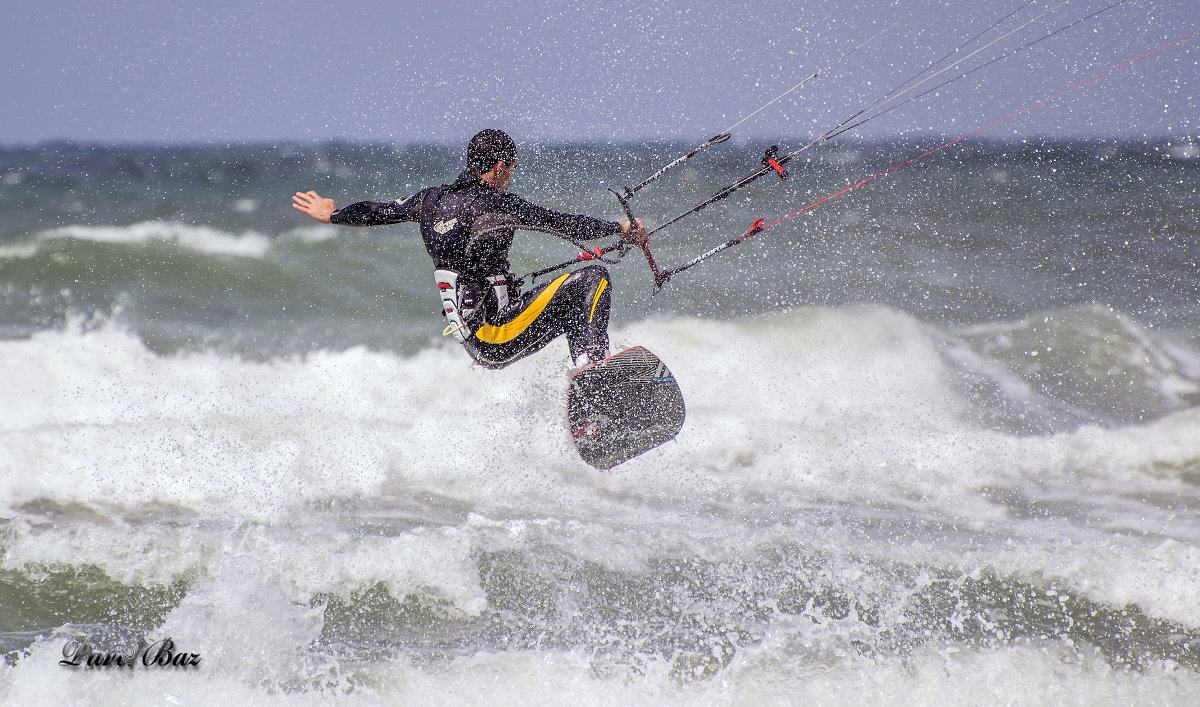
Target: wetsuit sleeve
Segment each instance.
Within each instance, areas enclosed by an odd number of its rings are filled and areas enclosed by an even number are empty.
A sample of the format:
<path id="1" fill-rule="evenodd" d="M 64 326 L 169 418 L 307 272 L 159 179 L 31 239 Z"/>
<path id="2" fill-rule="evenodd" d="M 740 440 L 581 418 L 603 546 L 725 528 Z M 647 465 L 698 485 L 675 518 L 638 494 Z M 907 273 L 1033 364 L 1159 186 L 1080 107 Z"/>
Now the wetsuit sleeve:
<path id="1" fill-rule="evenodd" d="M 552 211 L 531 203 L 513 194 L 505 194 L 500 203 L 500 210 L 516 219 L 519 224 L 548 230 L 578 240 L 589 240 L 613 236 L 622 232 L 620 223 L 595 218 L 584 215 L 568 214 Z"/>
<path id="2" fill-rule="evenodd" d="M 330 216 L 330 222 L 334 224 L 353 226 L 375 226 L 417 221 L 419 217 L 420 207 L 419 193 L 402 201 L 384 202 L 365 201 L 354 203 L 334 211 Z"/>

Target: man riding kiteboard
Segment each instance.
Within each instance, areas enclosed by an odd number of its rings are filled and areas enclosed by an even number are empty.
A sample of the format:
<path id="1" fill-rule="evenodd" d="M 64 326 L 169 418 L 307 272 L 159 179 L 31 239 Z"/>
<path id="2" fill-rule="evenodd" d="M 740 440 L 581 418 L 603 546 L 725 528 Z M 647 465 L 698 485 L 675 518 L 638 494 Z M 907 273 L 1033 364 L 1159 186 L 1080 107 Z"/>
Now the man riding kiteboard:
<path id="1" fill-rule="evenodd" d="M 427 251 L 433 259 L 435 280 L 447 322 L 444 333 L 455 337 L 479 365 L 499 369 L 541 348 L 563 333 L 567 338 L 571 361 L 577 366 L 600 361 L 608 354 L 609 278 L 606 267 L 590 264 L 521 294 L 510 271 L 508 255 L 516 228 L 546 231 L 575 242 L 618 236 L 631 243 L 644 245 L 648 237 L 639 220 L 634 225 L 547 210 L 507 191 L 517 159 L 516 143 L 501 130 L 486 129 L 473 136 L 467 148 L 467 166 L 453 184 L 426 188 L 406 199 L 389 202 L 363 201 L 338 209 L 334 201 L 312 191 L 295 193 L 293 207 L 321 222 L 352 226 L 373 226 L 417 221 Z"/>

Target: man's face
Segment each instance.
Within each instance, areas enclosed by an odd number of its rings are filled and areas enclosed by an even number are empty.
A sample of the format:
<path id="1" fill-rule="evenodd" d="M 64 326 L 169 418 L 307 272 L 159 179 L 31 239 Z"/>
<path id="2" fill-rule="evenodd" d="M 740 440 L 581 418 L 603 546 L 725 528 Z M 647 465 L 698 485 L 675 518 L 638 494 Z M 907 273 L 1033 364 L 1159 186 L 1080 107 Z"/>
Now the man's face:
<path id="1" fill-rule="evenodd" d="M 496 179 L 494 183 L 495 188 L 501 191 L 506 191 L 511 183 L 516 164 L 515 158 L 510 162 L 498 162 L 494 168 Z"/>

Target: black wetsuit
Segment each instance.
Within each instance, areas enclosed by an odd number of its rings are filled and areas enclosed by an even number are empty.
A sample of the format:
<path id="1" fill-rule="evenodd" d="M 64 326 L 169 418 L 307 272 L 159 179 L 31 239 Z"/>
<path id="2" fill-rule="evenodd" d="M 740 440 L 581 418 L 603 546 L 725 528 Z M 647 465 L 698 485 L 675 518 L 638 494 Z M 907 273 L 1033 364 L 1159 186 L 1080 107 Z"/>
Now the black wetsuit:
<path id="1" fill-rule="evenodd" d="M 416 221 L 436 269 L 458 272 L 459 310 L 473 313 L 466 321 L 464 346 L 475 361 L 489 368 L 500 368 L 543 347 L 558 335 L 566 333 L 572 361 L 585 352 L 593 362 L 606 354 L 608 346 L 607 328 L 610 303 L 607 269 L 600 265 L 589 265 L 520 295 L 510 287 L 508 298 L 497 294 L 509 270 L 508 254 L 516 227 L 547 231 L 578 241 L 615 236 L 622 231 L 619 223 L 547 210 L 510 193 L 499 191 L 482 181 L 474 170 L 465 170 L 452 185 L 427 188 L 406 199 L 393 202 L 357 202 L 332 213 L 331 223 L 355 226 L 370 226 Z"/>

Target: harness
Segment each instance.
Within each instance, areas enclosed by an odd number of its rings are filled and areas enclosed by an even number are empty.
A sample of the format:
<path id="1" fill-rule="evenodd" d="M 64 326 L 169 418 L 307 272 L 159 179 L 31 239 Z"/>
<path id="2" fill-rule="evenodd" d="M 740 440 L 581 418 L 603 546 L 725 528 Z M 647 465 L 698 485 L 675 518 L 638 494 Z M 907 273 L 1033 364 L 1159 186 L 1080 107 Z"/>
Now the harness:
<path id="1" fill-rule="evenodd" d="M 458 271 L 449 269 L 434 269 L 434 278 L 442 303 L 443 312 L 448 324 L 442 332 L 443 336 L 454 336 L 460 343 L 465 343 L 469 334 L 473 333 L 482 322 L 476 322 L 477 317 L 485 311 L 483 298 L 472 297 L 471 288 L 459 287 L 464 275 Z M 502 311 L 508 306 L 509 300 L 508 274 L 485 276 L 484 280 L 490 284 L 497 301 L 497 311 Z"/>
<path id="2" fill-rule="evenodd" d="M 469 273 L 453 268 L 436 268 L 434 272 L 434 279 L 442 305 L 442 310 L 447 322 L 442 336 L 452 336 L 461 343 L 466 343 L 471 334 L 483 323 L 481 315 L 485 314 L 486 294 L 489 285 L 496 300 L 496 312 L 502 312 L 508 307 L 510 299 L 510 275 L 506 273 L 487 274 Z M 461 185 L 446 185 L 430 190 L 421 200 L 421 224 L 424 235 L 427 229 L 443 237 L 456 229 L 470 229 L 473 218 L 464 224 L 462 216 L 434 223 L 434 207 L 444 194 L 470 186 L 470 183 Z M 426 236 L 426 245 L 433 255 L 430 245 L 431 237 Z"/>

